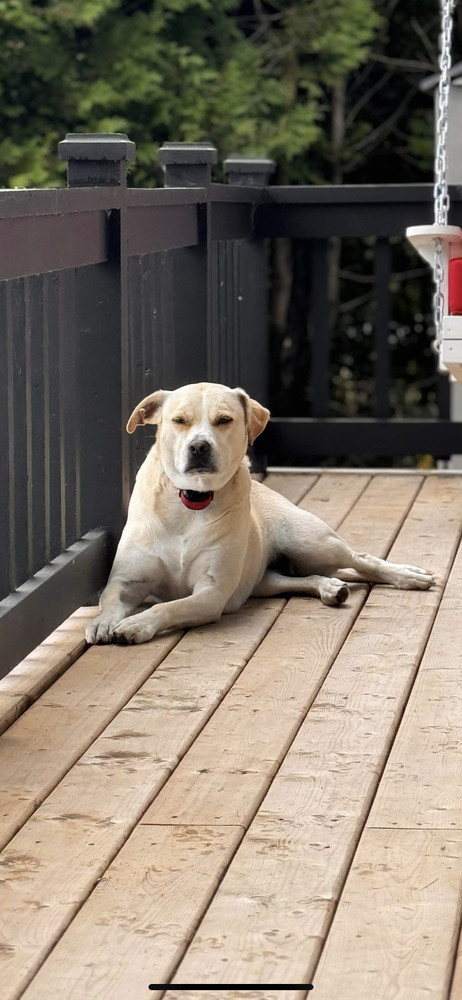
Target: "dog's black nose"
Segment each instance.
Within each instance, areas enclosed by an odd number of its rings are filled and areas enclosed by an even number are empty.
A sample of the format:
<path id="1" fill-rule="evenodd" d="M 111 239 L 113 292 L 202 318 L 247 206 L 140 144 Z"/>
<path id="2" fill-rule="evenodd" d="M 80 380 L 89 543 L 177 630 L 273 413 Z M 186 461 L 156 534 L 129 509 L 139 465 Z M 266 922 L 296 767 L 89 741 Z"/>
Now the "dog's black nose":
<path id="1" fill-rule="evenodd" d="M 211 445 L 207 441 L 203 440 L 198 440 L 189 444 L 189 452 L 191 455 L 198 456 L 200 455 L 205 456 L 209 454 L 211 450 Z"/>

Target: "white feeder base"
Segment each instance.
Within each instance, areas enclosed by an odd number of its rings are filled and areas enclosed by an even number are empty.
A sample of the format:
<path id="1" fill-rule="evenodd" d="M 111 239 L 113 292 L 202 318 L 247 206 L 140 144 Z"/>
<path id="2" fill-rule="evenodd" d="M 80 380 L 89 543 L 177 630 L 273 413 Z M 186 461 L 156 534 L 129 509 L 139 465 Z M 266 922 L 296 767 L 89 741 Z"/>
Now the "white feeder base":
<path id="1" fill-rule="evenodd" d="M 441 354 L 441 361 L 452 375 L 460 382 L 462 382 L 462 316 L 445 316 L 443 320 L 443 336 Z"/>

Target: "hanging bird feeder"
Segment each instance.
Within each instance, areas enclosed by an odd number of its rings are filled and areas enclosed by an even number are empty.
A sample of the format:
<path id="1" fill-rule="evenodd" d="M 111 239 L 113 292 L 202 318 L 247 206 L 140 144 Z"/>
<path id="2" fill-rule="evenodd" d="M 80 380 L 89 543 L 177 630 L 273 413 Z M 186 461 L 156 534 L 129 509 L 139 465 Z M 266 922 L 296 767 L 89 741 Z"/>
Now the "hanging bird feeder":
<path id="1" fill-rule="evenodd" d="M 458 381 L 462 382 L 462 228 L 448 225 L 449 197 L 447 183 L 447 160 L 448 110 L 450 83 L 452 21 L 455 0 L 441 0 L 441 34 L 442 38 L 438 95 L 437 139 L 435 161 L 435 178 L 434 195 L 435 221 L 432 226 L 415 226 L 407 229 L 406 236 L 425 261 L 432 266 L 435 285 L 434 303 L 436 336 L 435 348 L 439 355 L 441 370 L 451 373 Z"/>

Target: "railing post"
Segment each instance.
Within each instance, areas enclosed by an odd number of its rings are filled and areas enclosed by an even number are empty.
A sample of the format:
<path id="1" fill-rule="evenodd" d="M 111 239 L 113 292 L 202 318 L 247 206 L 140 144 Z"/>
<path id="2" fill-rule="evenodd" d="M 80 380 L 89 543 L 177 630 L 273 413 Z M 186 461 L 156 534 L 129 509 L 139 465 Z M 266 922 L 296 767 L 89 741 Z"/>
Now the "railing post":
<path id="1" fill-rule="evenodd" d="M 68 187 L 102 187 L 114 189 L 114 207 L 108 212 L 108 260 L 100 264 L 78 269 L 75 276 L 75 300 L 79 378 L 78 383 L 79 442 L 80 518 L 82 533 L 98 526 L 106 526 L 109 534 L 109 557 L 113 554 L 124 520 L 129 492 L 129 454 L 125 423 L 129 414 L 128 381 L 129 353 L 127 303 L 127 258 L 125 242 L 126 182 L 127 161 L 135 159 L 135 144 L 124 134 L 101 135 L 69 134 L 59 145 L 59 157 L 68 161 Z"/>
<path id="2" fill-rule="evenodd" d="M 236 338 L 236 379 L 255 398 L 266 406 L 269 396 L 268 285 L 268 241 L 257 239 L 235 241 L 238 257 L 235 268 L 236 280 L 234 291 L 238 305 L 236 320 L 238 328 Z M 270 159 L 238 156 L 229 156 L 223 164 L 230 185 L 263 188 L 267 185 L 276 164 Z"/>
<path id="3" fill-rule="evenodd" d="M 224 161 L 224 168 L 229 184 L 251 187 L 255 187 L 262 188 L 267 186 L 275 168 L 275 162 L 268 158 L 247 157 L 238 155 L 231 155 Z"/>
<path id="4" fill-rule="evenodd" d="M 211 181 L 211 168 L 217 161 L 217 151 L 213 144 L 207 142 L 199 143 L 165 142 L 159 151 L 158 158 L 164 170 L 164 187 L 172 188 L 207 187 Z"/>
<path id="5" fill-rule="evenodd" d="M 198 217 L 198 245 L 169 252 L 166 256 L 165 266 L 168 271 L 173 302 L 173 353 L 174 362 L 169 384 L 163 388 L 174 388 L 187 383 L 210 379 L 210 228 L 209 223 L 208 190 L 211 180 L 212 165 L 217 162 L 217 150 L 211 143 L 165 143 L 159 151 L 159 160 L 164 170 L 164 183 L 166 188 L 204 188 L 203 201 L 197 205 Z"/>
<path id="6" fill-rule="evenodd" d="M 233 272 L 235 276 L 233 293 L 236 300 L 234 342 L 236 381 L 252 396 L 265 405 L 269 403 L 269 357 L 270 353 L 268 315 L 268 242 L 260 239 L 234 241 L 234 260 Z M 225 161 L 224 168 L 229 184 L 263 189 L 267 185 L 276 165 L 271 159 L 237 156 L 230 156 Z M 253 471 L 263 472 L 266 467 L 264 438 L 257 440 L 252 456 Z"/>

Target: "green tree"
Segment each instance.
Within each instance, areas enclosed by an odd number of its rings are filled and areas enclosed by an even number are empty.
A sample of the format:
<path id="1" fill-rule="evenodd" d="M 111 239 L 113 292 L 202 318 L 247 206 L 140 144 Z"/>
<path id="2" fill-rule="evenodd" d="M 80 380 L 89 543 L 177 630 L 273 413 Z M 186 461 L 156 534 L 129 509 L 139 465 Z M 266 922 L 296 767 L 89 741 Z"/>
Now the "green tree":
<path id="1" fill-rule="evenodd" d="M 329 110 L 326 94 L 366 60 L 369 45 L 380 22 L 371 0 L 296 0 L 292 2 L 217 0 L 0 0 L 0 85 L 2 93 L 0 120 L 0 183 L 7 187 L 63 183 L 64 171 L 56 162 L 56 144 L 66 131 L 126 131 L 137 143 L 138 153 L 134 176 L 137 184 L 154 184 L 159 176 L 156 161 L 157 147 L 165 140 L 214 140 L 223 156 L 233 151 L 273 155 L 291 180 L 308 180 L 307 151 L 322 142 L 323 125 Z"/>

